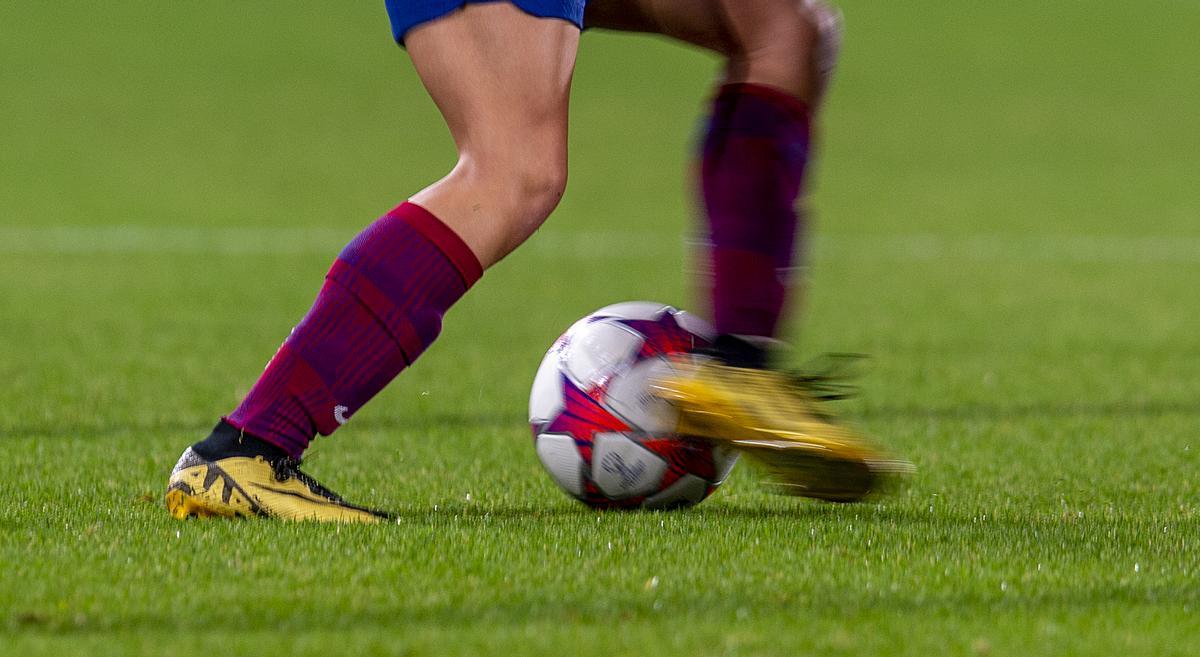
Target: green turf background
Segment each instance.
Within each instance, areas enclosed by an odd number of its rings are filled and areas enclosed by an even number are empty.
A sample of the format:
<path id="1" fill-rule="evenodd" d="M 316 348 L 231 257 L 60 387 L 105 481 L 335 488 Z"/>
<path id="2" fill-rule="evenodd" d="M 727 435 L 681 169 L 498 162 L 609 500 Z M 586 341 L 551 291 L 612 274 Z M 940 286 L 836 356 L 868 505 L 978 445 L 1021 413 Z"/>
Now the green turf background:
<path id="1" fill-rule="evenodd" d="M 864 397 L 848 407 L 855 420 L 921 469 L 905 489 L 873 504 L 841 507 L 767 496 L 744 467 L 707 503 L 683 513 L 594 514 L 560 494 L 538 466 L 523 423 L 527 389 L 542 351 L 575 318 L 606 303 L 643 297 L 689 306 L 687 155 L 715 59 L 653 38 L 589 34 L 582 41 L 573 100 L 570 190 L 552 221 L 452 311 L 441 341 L 343 431 L 310 451 L 310 470 L 353 499 L 398 510 L 400 523 L 376 528 L 170 521 L 159 498 L 177 453 L 235 404 L 310 300 L 334 252 L 365 223 L 445 171 L 454 160 L 450 142 L 403 53 L 390 42 L 382 3 L 142 2 L 0 3 L 0 654 L 34 654 L 1059 655 L 1192 655 L 1200 653 L 1200 506 L 1196 473 L 1200 448 L 1200 5 L 1180 0 L 1065 2 L 844 2 L 849 28 L 842 69 L 826 113 L 812 196 L 816 225 L 807 311 L 789 331 L 805 353 L 855 349 L 875 356 Z"/>

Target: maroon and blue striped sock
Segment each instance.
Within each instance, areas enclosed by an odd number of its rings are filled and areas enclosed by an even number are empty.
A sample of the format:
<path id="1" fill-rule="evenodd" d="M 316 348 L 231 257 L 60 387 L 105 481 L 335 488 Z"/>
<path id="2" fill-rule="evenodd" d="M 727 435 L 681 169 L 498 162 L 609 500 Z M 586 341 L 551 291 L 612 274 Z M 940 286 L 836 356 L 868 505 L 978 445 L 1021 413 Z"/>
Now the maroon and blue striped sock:
<path id="1" fill-rule="evenodd" d="M 241 404 L 225 421 L 237 428 L 281 448 L 298 458 L 316 434 L 330 435 L 411 363 L 439 336 L 443 314 L 483 275 L 480 263 L 464 242 L 434 215 L 413 203 L 404 203 L 372 224 L 348 244 L 335 261 L 312 308 L 289 335 Z"/>
<path id="2" fill-rule="evenodd" d="M 780 90 L 756 84 L 728 84 L 719 89 L 703 145 L 701 168 L 701 186 L 708 224 L 711 308 L 716 331 L 721 334 L 774 337 L 784 306 L 799 224 L 795 205 L 800 193 L 809 152 L 810 126 L 808 109 L 802 101 Z"/>

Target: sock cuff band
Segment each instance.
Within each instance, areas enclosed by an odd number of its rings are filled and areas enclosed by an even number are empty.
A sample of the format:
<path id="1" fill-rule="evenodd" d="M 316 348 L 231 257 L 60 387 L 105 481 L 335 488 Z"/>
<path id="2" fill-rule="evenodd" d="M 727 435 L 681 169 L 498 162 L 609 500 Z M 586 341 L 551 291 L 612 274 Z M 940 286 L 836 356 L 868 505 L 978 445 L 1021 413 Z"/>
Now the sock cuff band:
<path id="1" fill-rule="evenodd" d="M 797 120 L 807 123 L 810 118 L 810 110 L 807 104 L 795 96 L 779 88 L 755 83 L 729 83 L 719 87 L 716 97 L 715 102 L 739 96 L 753 96 L 765 100 L 787 112 Z"/>
<path id="2" fill-rule="evenodd" d="M 451 261 L 468 289 L 481 278 L 483 271 L 479 260 L 466 244 L 454 231 L 428 210 L 412 202 L 405 202 L 387 213 L 389 217 L 402 221 L 431 241 Z"/>

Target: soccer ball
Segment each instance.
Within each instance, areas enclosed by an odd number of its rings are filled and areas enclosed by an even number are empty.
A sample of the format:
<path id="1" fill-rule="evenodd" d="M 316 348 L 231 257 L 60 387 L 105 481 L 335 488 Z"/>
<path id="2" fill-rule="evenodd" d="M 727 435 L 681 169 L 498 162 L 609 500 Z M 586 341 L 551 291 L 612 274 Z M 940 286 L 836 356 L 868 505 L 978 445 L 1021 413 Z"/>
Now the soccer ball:
<path id="1" fill-rule="evenodd" d="M 571 496 L 594 508 L 676 508 L 694 505 L 708 496 L 722 483 L 738 459 L 736 453 L 700 440 L 677 437 L 673 432 L 677 417 L 673 406 L 651 395 L 647 386 L 653 378 L 671 372 L 673 358 L 691 358 L 692 350 L 710 345 L 714 330 L 699 317 L 663 304 L 641 301 L 609 305 L 574 323 L 548 350 L 535 376 L 529 404 L 530 423 L 537 456 L 554 481 Z"/>

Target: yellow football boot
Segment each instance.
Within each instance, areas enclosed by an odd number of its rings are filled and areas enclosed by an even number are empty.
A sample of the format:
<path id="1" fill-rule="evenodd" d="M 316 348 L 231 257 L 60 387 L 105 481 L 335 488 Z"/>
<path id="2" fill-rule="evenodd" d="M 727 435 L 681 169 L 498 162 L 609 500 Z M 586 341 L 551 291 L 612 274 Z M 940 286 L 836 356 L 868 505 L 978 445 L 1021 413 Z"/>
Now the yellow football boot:
<path id="1" fill-rule="evenodd" d="M 209 460 L 188 447 L 171 473 L 165 498 L 168 510 L 177 519 L 197 517 L 266 517 L 290 520 L 305 520 L 350 523 L 373 523 L 389 518 L 387 514 L 350 504 L 300 470 L 298 459 L 282 457 L 269 461 L 262 456 L 234 456 Z"/>
<path id="2" fill-rule="evenodd" d="M 737 367 L 704 358 L 682 360 L 674 364 L 674 372 L 651 383 L 651 393 L 673 404 L 679 411 L 677 434 L 704 438 L 736 449 L 761 467 L 774 482 L 776 492 L 837 502 L 857 502 L 878 488 L 885 475 L 911 471 L 911 464 L 888 459 L 864 437 L 838 422 L 821 397 L 821 390 L 809 391 L 801 379 L 778 371 L 755 367 Z"/>

